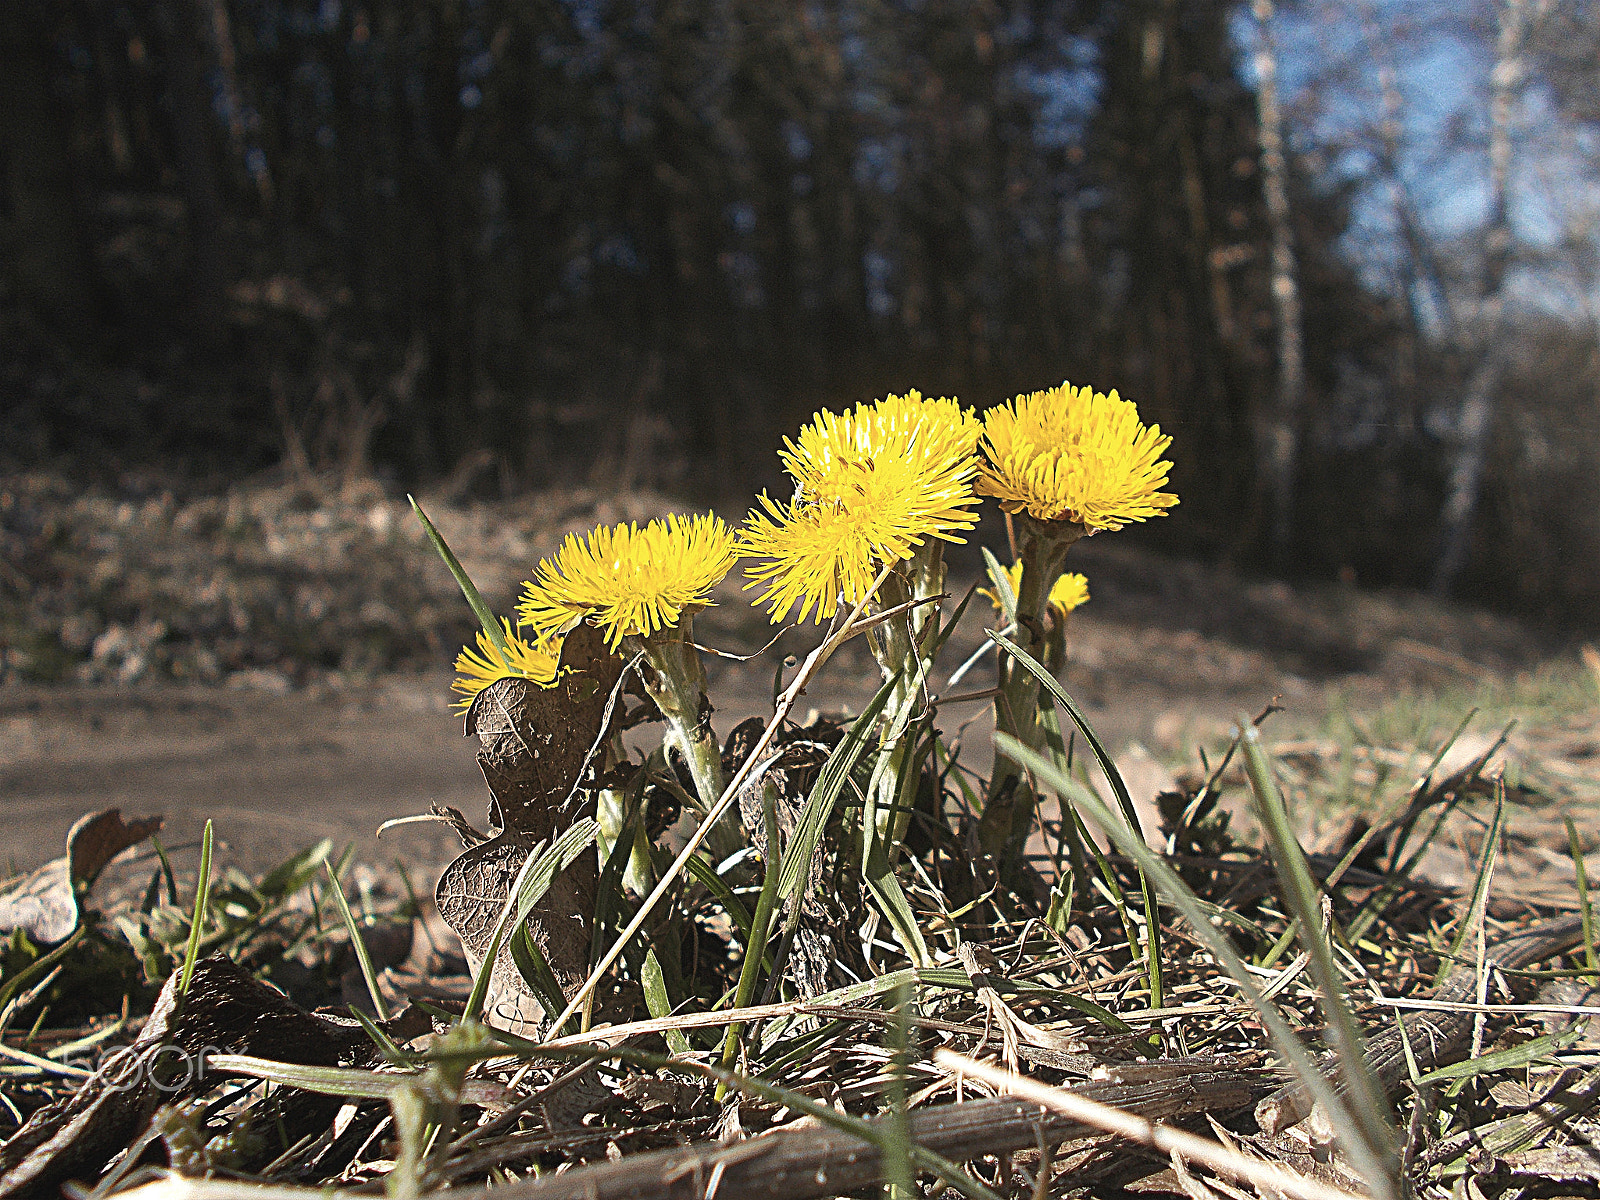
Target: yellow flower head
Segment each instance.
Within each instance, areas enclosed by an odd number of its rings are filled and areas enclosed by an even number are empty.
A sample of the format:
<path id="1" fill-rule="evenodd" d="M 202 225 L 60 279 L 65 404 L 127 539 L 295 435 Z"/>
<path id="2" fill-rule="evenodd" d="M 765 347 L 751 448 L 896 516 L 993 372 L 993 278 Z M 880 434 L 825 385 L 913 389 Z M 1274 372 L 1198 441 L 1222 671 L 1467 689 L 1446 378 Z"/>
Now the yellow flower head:
<path id="1" fill-rule="evenodd" d="M 1046 605 L 1057 613 L 1058 620 L 1090 600 L 1086 577 L 1078 573 L 1065 573 L 1060 576 L 1052 586 Z M 1019 561 L 1006 568 L 1006 575 L 1014 597 L 1020 585 L 1023 564 Z M 979 588 L 979 594 L 987 598 L 999 613 L 1003 608 L 997 589 Z"/>
<path id="2" fill-rule="evenodd" d="M 914 389 L 903 396 L 890 395 L 871 405 L 862 404 L 841 415 L 823 409 L 800 432 L 798 443 L 787 438 L 779 456 L 795 481 L 800 497 L 816 503 L 854 507 L 887 501 L 901 510 L 901 521 L 918 530 L 917 545 L 924 535 L 960 542 L 954 531 L 972 529 L 976 519 L 968 509 L 977 503 L 971 485 L 978 468 L 976 451 L 983 424 L 953 398 L 927 399 Z"/>
<path id="3" fill-rule="evenodd" d="M 531 644 L 517 635 L 509 621 L 501 617 L 510 656 L 503 655 L 482 629 L 476 633 L 477 650 L 464 646 L 454 665 L 459 677 L 452 683 L 452 689 L 462 694 L 455 707 L 463 710 L 468 709 L 480 691 L 503 678 L 516 677 L 526 678 L 542 687 L 552 686 L 558 674 L 560 638 L 542 638 Z"/>
<path id="4" fill-rule="evenodd" d="M 747 571 L 753 586 L 766 585 L 757 603 L 767 603 L 774 622 L 783 620 L 794 603 L 800 603 L 800 621 L 814 610 L 818 621 L 834 616 L 840 598 L 852 606 L 866 594 L 881 564 L 908 558 L 930 538 L 955 542 L 976 523 L 972 486 L 978 467 L 975 450 L 983 428 L 975 416 L 952 399 L 929 400 L 914 391 L 838 414 L 824 410 L 801 430 L 797 441 L 786 439 L 780 457 L 797 485 L 793 501 L 781 506 L 763 494 L 760 508 L 751 511 L 739 543 L 741 553 L 768 561 Z"/>
<path id="5" fill-rule="evenodd" d="M 524 622 L 543 636 L 559 632 L 586 618 L 605 631 L 608 645 L 614 650 L 626 635 L 646 636 L 677 625 L 684 611 L 711 604 L 710 590 L 724 578 L 736 560 L 735 533 L 715 515 L 689 517 L 671 513 L 665 520 L 652 520 L 642 529 L 634 524 L 595 528 L 585 539 L 569 534 L 554 556 L 541 562 L 534 579 L 526 584 L 518 612 Z"/>
<path id="6" fill-rule="evenodd" d="M 752 509 L 740 537 L 741 553 L 765 561 L 746 569 L 750 587 L 766 586 L 756 603 L 767 603 L 772 622 L 783 622 L 793 604 L 800 604 L 797 621 L 804 621 L 814 608 L 818 622 L 834 617 L 841 597 L 852 608 L 871 588 L 877 567 L 870 513 L 832 505 L 811 505 L 799 499 L 781 506 L 763 492 L 759 499 L 762 509 Z"/>
<path id="7" fill-rule="evenodd" d="M 1172 440 L 1156 426 L 1143 426 L 1134 403 L 1065 383 L 1058 388 L 1023 396 L 985 413 L 985 458 L 977 485 L 978 492 L 998 498 L 1006 513 L 1023 511 L 1040 520 L 1070 522 L 1094 530 L 1115 530 L 1160 514 L 1179 501 L 1175 495 L 1157 490 L 1166 484 L 1172 463 L 1159 459 Z"/>

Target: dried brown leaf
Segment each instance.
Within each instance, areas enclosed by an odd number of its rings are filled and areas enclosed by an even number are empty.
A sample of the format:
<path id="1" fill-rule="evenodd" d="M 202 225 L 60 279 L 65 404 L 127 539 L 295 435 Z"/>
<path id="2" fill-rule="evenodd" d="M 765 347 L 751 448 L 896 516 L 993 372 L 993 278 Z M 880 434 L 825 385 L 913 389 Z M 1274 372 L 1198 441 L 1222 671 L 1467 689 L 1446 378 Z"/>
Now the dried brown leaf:
<path id="1" fill-rule="evenodd" d="M 0 933 L 21 929 L 37 944 L 53 944 L 65 940 L 76 928 L 80 917 L 79 900 L 89 889 L 106 865 L 124 850 L 145 840 L 162 827 L 163 817 L 156 816 L 125 823 L 118 808 L 85 815 L 73 825 L 67 836 L 67 854 L 51 861 L 26 876 L 0 898 Z"/>

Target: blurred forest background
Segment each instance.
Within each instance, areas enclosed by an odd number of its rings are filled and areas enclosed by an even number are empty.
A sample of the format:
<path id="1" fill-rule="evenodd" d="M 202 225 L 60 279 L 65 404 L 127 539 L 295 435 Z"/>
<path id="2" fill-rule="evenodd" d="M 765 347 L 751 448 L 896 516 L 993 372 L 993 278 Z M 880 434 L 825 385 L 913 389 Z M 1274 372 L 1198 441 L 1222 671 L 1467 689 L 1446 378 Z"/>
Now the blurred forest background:
<path id="1" fill-rule="evenodd" d="M 206 488 L 268 467 L 485 498 L 567 486 L 660 489 L 741 511 L 752 488 L 774 483 L 776 441 L 813 410 L 914 388 L 983 405 L 1066 380 L 1119 390 L 1173 435 L 1179 510 L 1139 534 L 1145 543 L 1295 576 L 1426 587 L 1567 624 L 1600 625 L 1600 6 L 1585 0 L 1253 0 L 128 0 L 0 0 L 0 469 L 54 469 L 84 482 L 123 487 L 137 468 Z"/>

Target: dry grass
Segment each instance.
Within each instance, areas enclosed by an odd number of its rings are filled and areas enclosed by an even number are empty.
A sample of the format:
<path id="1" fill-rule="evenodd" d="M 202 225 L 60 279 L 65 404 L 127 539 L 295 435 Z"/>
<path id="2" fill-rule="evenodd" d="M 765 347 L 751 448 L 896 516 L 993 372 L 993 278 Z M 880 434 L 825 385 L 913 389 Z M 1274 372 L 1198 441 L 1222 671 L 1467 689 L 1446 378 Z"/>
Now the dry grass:
<path id="1" fill-rule="evenodd" d="M 1085 760 L 1102 749 L 1063 691 L 1046 711 L 1070 733 L 1024 761 L 1046 795 L 1032 861 L 1007 867 L 976 848 L 978 780 L 962 764 L 963 708 L 918 707 L 903 792 L 915 807 L 905 838 L 879 859 L 862 831 L 874 788 L 876 710 L 845 726 L 770 724 L 776 759 L 730 753 L 726 807 L 744 816 L 733 837 L 753 848 L 719 862 L 664 840 L 661 808 L 694 800 L 662 756 L 585 781 L 621 823 L 529 848 L 497 886 L 475 896 L 481 965 L 473 971 L 425 897 L 344 892 L 352 873 L 321 845 L 262 878 L 193 879 L 196 851 L 134 850 L 114 868 L 144 885 L 83 894 L 81 931 L 56 952 L 14 932 L 0 968 L 3 1097 L 19 1133 L 0 1152 L 0 1193 L 45 1195 L 70 1179 L 81 1194 L 296 1200 L 323 1189 L 402 1196 L 700 1196 L 928 1195 L 949 1187 L 971 1196 L 1455 1195 L 1600 1195 L 1600 1165 L 1590 1148 L 1600 1076 L 1590 1018 L 1600 1011 L 1600 961 L 1582 854 L 1591 851 L 1596 782 L 1580 743 L 1594 735 L 1595 683 L 1584 668 L 1485 687 L 1475 699 L 1488 743 L 1462 757 L 1464 697 L 1406 700 L 1308 732 L 1243 725 L 1164 804 L 1163 850 L 1146 849 L 1113 767 L 1105 796 L 1088 788 Z M 133 1089 L 111 1086 L 108 1051 L 132 1045 L 141 1063 L 208 1052 L 206 1071 Z M 568 860 L 592 873 L 592 911 L 548 910 Z M 580 920 L 586 956 L 573 974 L 541 929 Z M 514 1030 L 468 1019 L 512 994 L 527 997 Z M 293 1010 L 252 981 L 268 980 L 307 1007 L 338 1000 L 343 1019 Z M 619 686 L 616 713 L 625 724 L 652 714 Z M 739 787 L 741 770 L 773 783 L 766 796 Z M 791 706 L 810 674 L 788 676 Z M 1524 722 L 1497 745 L 1502 719 Z"/>

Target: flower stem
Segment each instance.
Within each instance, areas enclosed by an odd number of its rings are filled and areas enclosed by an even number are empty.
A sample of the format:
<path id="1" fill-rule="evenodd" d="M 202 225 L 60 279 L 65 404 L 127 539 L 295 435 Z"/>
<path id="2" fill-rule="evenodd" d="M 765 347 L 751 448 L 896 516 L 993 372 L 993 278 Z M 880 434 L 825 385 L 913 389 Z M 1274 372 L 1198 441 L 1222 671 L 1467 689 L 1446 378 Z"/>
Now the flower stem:
<path id="1" fill-rule="evenodd" d="M 1023 517 L 1015 523 L 1021 542 L 1021 571 L 1017 592 L 1018 641 L 1033 657 L 1045 659 L 1049 637 L 1045 616 L 1050 590 L 1061 571 L 1067 550 L 1082 534 L 1081 527 L 1039 522 Z M 997 753 L 979 826 L 979 838 L 984 849 L 1001 861 L 1003 871 L 1021 856 L 1037 799 L 1015 760 Z M 1042 746 L 1045 731 L 1038 719 L 1039 681 L 1002 655 L 997 663 L 999 694 L 995 701 L 996 731 L 1008 734 L 1032 750 Z"/>
<path id="2" fill-rule="evenodd" d="M 666 744 L 682 753 L 701 803 L 708 812 L 721 798 L 725 785 L 720 751 L 710 721 L 712 708 L 706 694 L 706 678 L 702 662 L 693 643 L 691 617 L 685 613 L 676 627 L 659 631 L 639 641 L 650 669 L 644 672 L 646 690 L 667 722 Z M 713 852 L 724 857 L 738 850 L 744 844 L 732 818 L 725 818 L 713 832 Z"/>
<path id="3" fill-rule="evenodd" d="M 918 702 L 925 671 L 931 664 L 919 661 L 929 635 L 936 629 L 936 605 L 923 605 L 884 625 L 869 642 L 886 680 L 899 675 L 899 682 L 885 707 L 878 754 L 881 761 L 873 810 L 876 836 L 887 849 L 891 863 L 902 842 L 910 821 L 909 801 L 915 798 L 917 788 L 904 777 L 915 766 L 914 739 L 910 733 L 910 721 Z M 884 609 L 940 594 L 945 577 L 939 542 L 919 551 L 909 563 L 909 579 L 897 572 L 891 574 L 880 592 Z"/>

